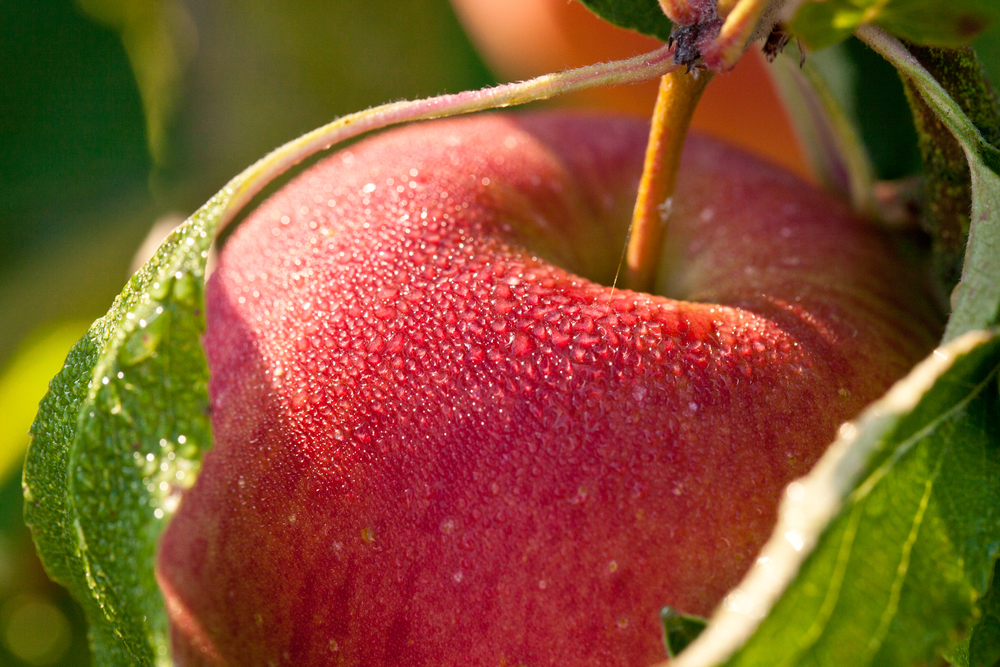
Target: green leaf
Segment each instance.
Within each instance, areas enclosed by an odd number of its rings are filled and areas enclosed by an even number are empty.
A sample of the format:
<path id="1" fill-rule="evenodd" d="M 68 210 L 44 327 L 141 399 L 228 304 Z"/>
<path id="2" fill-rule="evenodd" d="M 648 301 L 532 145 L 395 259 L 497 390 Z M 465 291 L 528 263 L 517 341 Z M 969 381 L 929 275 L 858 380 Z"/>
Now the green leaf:
<path id="1" fill-rule="evenodd" d="M 968 242 L 960 281 L 951 296 L 952 309 L 943 340 L 951 341 L 970 331 L 985 329 L 1000 323 L 1000 236 L 1000 150 L 990 144 L 957 104 L 941 86 L 899 42 L 877 28 L 865 25 L 858 29 L 858 36 L 895 66 L 902 76 L 906 77 L 941 121 L 952 133 L 964 151 L 971 172 L 972 204 Z"/>
<path id="2" fill-rule="evenodd" d="M 942 108 L 928 103 L 917 79 L 938 83 L 967 118 L 963 123 L 971 123 L 987 143 L 1000 146 L 1000 104 L 986 79 L 982 64 L 972 48 L 954 49 L 909 45 L 908 51 L 926 71 L 913 76 L 902 76 L 918 135 L 923 167 L 922 225 L 930 235 L 932 264 L 943 291 L 951 292 L 961 278 L 968 240 L 972 204 L 972 181 L 966 151 L 947 122 L 942 122 Z"/>
<path id="3" fill-rule="evenodd" d="M 790 31 L 816 51 L 847 38 L 860 26 L 866 23 L 876 25 L 897 36 L 918 44 L 949 47 L 967 45 L 973 37 L 1000 18 L 1000 3 L 992 0 L 800 0 L 797 9 L 793 6 L 794 16 L 790 23 Z"/>
<path id="4" fill-rule="evenodd" d="M 1000 661 L 1000 586 L 1000 582 L 997 578 L 997 570 L 1000 570 L 1000 562 L 994 572 L 993 585 L 989 593 L 981 602 L 979 606 L 981 617 L 969 638 L 968 647 L 968 664 L 972 667 L 992 667 Z"/>
<path id="5" fill-rule="evenodd" d="M 667 18 L 657 0 L 579 0 L 583 4 L 595 14 L 606 21 L 620 27 L 632 30 L 654 37 L 663 41 L 667 40 L 673 28 L 672 22 Z"/>
<path id="6" fill-rule="evenodd" d="M 167 664 L 168 623 L 152 569 L 157 537 L 177 505 L 181 491 L 193 483 L 203 452 L 211 443 L 207 406 L 207 365 L 199 342 L 204 327 L 203 272 L 215 229 L 210 212 L 203 212 L 174 232 L 124 290 L 111 309 L 71 351 L 63 370 L 52 382 L 35 421 L 24 475 L 25 513 L 40 554 L 51 576 L 68 587 L 87 612 L 95 657 L 100 665 Z"/>
<path id="7" fill-rule="evenodd" d="M 936 652 L 973 623 L 975 603 L 987 591 L 1000 545 L 1000 396 L 1000 337 L 975 331 L 937 350 L 850 425 L 843 426 L 838 439 L 809 475 L 790 485 L 780 509 L 777 529 L 750 573 L 727 598 L 703 634 L 671 666 L 717 665 L 800 665 L 905 666 L 934 660 Z"/>
<path id="8" fill-rule="evenodd" d="M 942 652 L 942 657 L 946 663 L 955 667 L 969 667 L 969 658 L 968 654 L 969 638 L 966 637 L 961 640 L 953 643 Z"/>
<path id="9" fill-rule="evenodd" d="M 1000 561 L 994 568 L 993 583 L 989 592 L 978 604 L 979 620 L 969 635 L 951 645 L 941 656 L 954 667 L 995 667 L 1000 661 L 1000 585 L 997 575 L 1000 570 Z"/>
<path id="10" fill-rule="evenodd" d="M 825 83 L 834 104 L 840 107 L 842 113 L 853 126 L 871 160 L 875 178 L 882 180 L 894 180 L 915 175 L 920 169 L 920 154 L 917 148 L 917 136 L 903 86 L 895 69 L 881 57 L 857 39 L 851 38 L 839 44 L 815 53 L 808 54 L 802 69 L 811 68 Z M 771 69 L 781 85 L 781 78 L 797 77 L 804 78 L 807 73 L 791 71 L 792 66 L 798 71 L 800 61 L 796 58 L 797 46 L 793 40 L 786 48 L 785 52 L 792 62 L 780 58 L 773 63 Z M 797 111 L 794 106 L 805 100 L 792 100 L 793 121 L 797 124 L 804 119 L 794 117 L 810 111 L 801 109 Z"/>
<path id="11" fill-rule="evenodd" d="M 895 69 L 881 57 L 856 38 L 850 38 L 833 49 L 813 54 L 811 58 L 820 70 L 829 75 L 830 54 L 840 52 L 849 65 L 848 93 L 851 101 L 845 103 L 846 108 L 851 109 L 858 122 L 858 129 L 874 164 L 876 177 L 885 181 L 908 177 L 920 171 L 921 163 L 913 120 L 902 83 Z"/>
<path id="12" fill-rule="evenodd" d="M 998 260 L 1000 256 L 1000 151 L 987 144 L 974 148 L 964 146 L 970 165 L 972 180 L 972 214 L 970 218 L 969 240 L 962 272 L 962 277 L 952 296 L 953 311 L 946 330 L 946 340 L 951 340 L 965 332 L 986 324 L 996 324 L 1000 319 L 1000 268 Z"/>
<path id="13" fill-rule="evenodd" d="M 661 622 L 663 626 L 664 635 L 663 639 L 668 656 L 674 658 L 699 636 L 707 624 L 707 620 L 701 617 L 679 613 L 670 607 L 664 607 L 660 613 Z"/>

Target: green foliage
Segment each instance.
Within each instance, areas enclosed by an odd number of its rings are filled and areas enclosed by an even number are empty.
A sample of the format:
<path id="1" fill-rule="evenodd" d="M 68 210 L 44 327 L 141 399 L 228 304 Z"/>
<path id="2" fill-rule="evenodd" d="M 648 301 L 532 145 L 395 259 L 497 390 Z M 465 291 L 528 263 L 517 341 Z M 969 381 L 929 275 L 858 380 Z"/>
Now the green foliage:
<path id="1" fill-rule="evenodd" d="M 605 20 L 617 26 L 632 30 L 666 41 L 670 35 L 674 24 L 665 16 L 662 9 L 656 0 L 579 0 L 583 4 L 595 14 Z"/>
<path id="2" fill-rule="evenodd" d="M 856 211 L 871 216 L 877 214 L 874 192 L 874 167 L 859 132 L 851 104 L 854 98 L 850 93 L 850 62 L 842 49 L 829 49 L 824 58 L 811 58 L 804 60 L 797 44 L 790 44 L 773 64 L 773 78 L 781 91 L 789 116 L 796 128 L 796 133 L 816 175 L 824 188 L 850 200 Z"/>
<path id="3" fill-rule="evenodd" d="M 951 341 L 967 332 L 991 327 L 1000 323 L 1000 254 L 1000 151 L 987 140 L 958 104 L 901 44 L 876 28 L 865 26 L 857 32 L 871 47 L 893 64 L 957 141 L 965 155 L 971 175 L 971 192 L 972 204 L 969 225 L 969 237 L 960 281 L 951 296 L 952 313 L 943 340 Z"/>
<path id="4" fill-rule="evenodd" d="M 893 67 L 856 38 L 851 38 L 831 49 L 842 54 L 849 64 L 850 70 L 848 89 L 851 106 L 858 128 L 874 164 L 877 177 L 881 179 L 897 179 L 917 173 L 920 168 L 920 154 L 917 148 L 917 135 L 899 76 Z M 825 50 L 813 58 L 822 70 L 826 54 Z"/>
<path id="5" fill-rule="evenodd" d="M 988 78 L 992 83 L 995 90 L 1000 84 L 1000 20 L 989 29 L 982 33 L 973 40 L 973 46 L 980 58 L 986 71 Z"/>
<path id="6" fill-rule="evenodd" d="M 98 663 L 110 665 L 152 665 L 166 661 L 168 627 L 163 603 L 153 572 L 156 539 L 177 504 L 180 492 L 194 480 L 202 452 L 211 442 L 207 408 L 207 367 L 199 341 L 203 328 L 203 271 L 214 234 L 212 213 L 204 213 L 177 230 L 126 287 L 110 311 L 72 349 L 62 372 L 53 380 L 32 429 L 33 437 L 24 471 L 25 516 L 47 570 L 54 579 L 67 586 L 86 611 L 91 630 L 91 643 Z"/>
<path id="7" fill-rule="evenodd" d="M 972 210 L 970 218 L 969 240 L 961 280 L 952 296 L 954 305 L 952 318 L 949 322 L 946 338 L 953 338 L 967 331 L 983 325 L 996 325 L 1000 319 L 1000 283 L 997 279 L 997 259 L 1000 255 L 1000 151 L 983 142 L 975 146 L 963 145 L 969 160 L 972 179 Z"/>
<path id="8" fill-rule="evenodd" d="M 923 197 L 923 226 L 931 234 L 934 265 L 938 278 L 946 291 L 951 291 L 959 281 L 970 227 L 970 210 L 972 206 L 972 184 L 966 150 L 989 150 L 1000 145 L 1000 104 L 983 76 L 983 68 L 972 48 L 944 49 L 911 45 L 909 51 L 960 108 L 973 127 L 969 129 L 970 134 L 982 134 L 973 140 L 979 147 L 963 146 L 956 138 L 954 125 L 940 121 L 941 108 L 931 108 L 913 77 L 903 77 L 918 134 L 923 167 L 924 188 Z"/>
<path id="9" fill-rule="evenodd" d="M 967 45 L 972 38 L 1000 18 L 1000 5 L 994 0 L 808 0 L 801 4 L 790 25 L 791 31 L 815 50 L 834 44 L 848 37 L 862 24 L 876 25 L 897 36 L 919 44 L 948 47 Z"/>
<path id="10" fill-rule="evenodd" d="M 981 618 L 965 643 L 965 662 L 963 667 L 994 667 L 1000 660 L 1000 587 L 997 578 L 997 572 L 1000 568 L 1000 562 L 994 570 L 993 586 L 988 594 L 980 603 L 979 607 Z"/>
<path id="11" fill-rule="evenodd" d="M 874 196 L 872 179 L 891 180 L 914 175 L 920 168 L 920 155 L 917 149 L 917 137 L 903 87 L 894 68 L 857 39 L 851 38 L 820 52 L 808 54 L 803 62 L 797 43 L 792 42 L 772 65 L 772 73 L 782 92 L 786 107 L 813 167 L 824 186 L 835 191 L 849 192 L 856 209 L 870 214 L 870 201 Z"/>
<path id="12" fill-rule="evenodd" d="M 659 612 L 664 634 L 663 640 L 668 656 L 674 658 L 699 636 L 707 624 L 707 620 L 701 617 L 679 613 L 669 607 L 665 607 Z"/>

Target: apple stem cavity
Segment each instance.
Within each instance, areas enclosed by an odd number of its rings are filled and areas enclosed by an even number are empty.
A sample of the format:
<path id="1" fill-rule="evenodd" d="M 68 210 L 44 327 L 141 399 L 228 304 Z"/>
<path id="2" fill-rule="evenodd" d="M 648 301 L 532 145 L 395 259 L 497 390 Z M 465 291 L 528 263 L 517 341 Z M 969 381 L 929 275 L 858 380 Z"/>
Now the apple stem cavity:
<path id="1" fill-rule="evenodd" d="M 625 272 L 622 282 L 623 287 L 637 291 L 652 291 L 657 275 L 664 241 L 667 235 L 672 202 L 685 138 L 689 129 L 695 108 L 712 76 L 711 72 L 678 70 L 663 75 L 653 115 L 642 174 L 630 228 L 626 253 Z"/>

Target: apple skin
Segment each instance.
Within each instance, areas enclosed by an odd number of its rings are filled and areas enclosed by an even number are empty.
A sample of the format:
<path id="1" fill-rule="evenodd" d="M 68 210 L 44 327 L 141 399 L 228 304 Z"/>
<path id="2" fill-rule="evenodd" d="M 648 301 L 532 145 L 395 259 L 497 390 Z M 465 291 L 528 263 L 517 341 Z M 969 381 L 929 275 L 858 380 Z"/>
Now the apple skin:
<path id="1" fill-rule="evenodd" d="M 657 612 L 666 604 L 687 613 L 707 615 L 748 568 L 775 521 L 777 501 L 786 483 L 809 469 L 842 424 L 933 348 L 941 322 L 916 272 L 873 226 L 853 217 L 844 205 L 776 168 L 708 139 L 689 137 L 673 207 L 663 289 L 681 301 L 608 288 L 619 259 L 641 168 L 648 127 L 642 121 L 611 117 L 496 114 L 416 125 L 369 139 L 309 169 L 262 205 L 230 238 L 207 288 L 207 350 L 215 447 L 162 539 L 157 572 L 170 612 L 177 665 L 645 665 L 665 658 Z"/>

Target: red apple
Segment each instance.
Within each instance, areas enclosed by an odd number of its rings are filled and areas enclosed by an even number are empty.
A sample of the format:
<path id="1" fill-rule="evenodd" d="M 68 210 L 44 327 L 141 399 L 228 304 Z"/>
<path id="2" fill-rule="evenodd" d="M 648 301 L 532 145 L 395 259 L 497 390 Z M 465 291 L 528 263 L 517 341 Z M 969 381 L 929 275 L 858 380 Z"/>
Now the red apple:
<path id="1" fill-rule="evenodd" d="M 642 121 L 608 117 L 490 115 L 413 126 L 370 139 L 314 166 L 260 207 L 229 241 L 208 287 L 206 349 L 210 366 L 215 446 L 163 538 L 157 569 L 173 624 L 175 658 L 179 665 L 566 665 L 646 665 L 665 657 L 657 613 L 665 605 L 704 616 L 747 569 L 775 521 L 777 499 L 787 482 L 809 469 L 842 422 L 882 392 L 933 346 L 940 320 L 921 289 L 919 275 L 872 226 L 853 217 L 844 205 L 784 172 L 709 139 L 689 139 L 673 204 L 663 288 L 675 299 L 611 289 L 641 169 L 648 127 Z"/>

